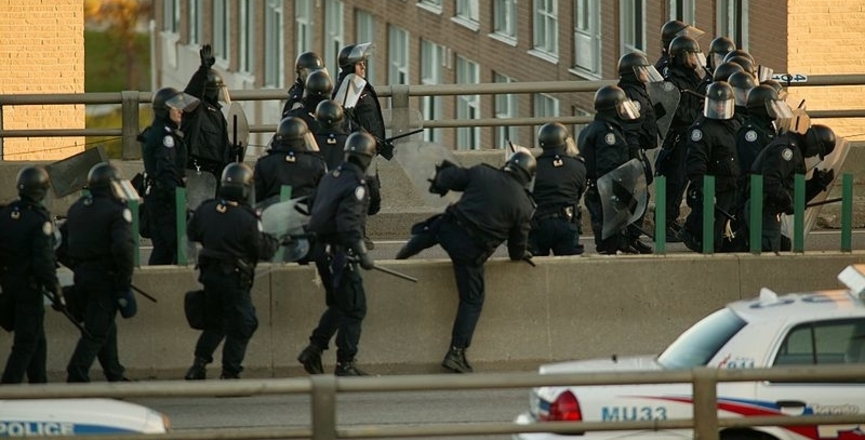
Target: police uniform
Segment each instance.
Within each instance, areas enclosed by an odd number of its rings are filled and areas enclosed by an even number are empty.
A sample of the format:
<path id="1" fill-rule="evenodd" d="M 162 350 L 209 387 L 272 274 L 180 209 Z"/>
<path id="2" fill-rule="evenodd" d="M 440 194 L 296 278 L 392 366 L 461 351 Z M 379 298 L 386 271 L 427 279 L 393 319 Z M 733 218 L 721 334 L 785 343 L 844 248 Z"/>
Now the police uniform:
<path id="1" fill-rule="evenodd" d="M 267 155 L 262 157 L 256 162 L 254 175 L 255 183 L 255 197 L 257 202 L 275 197 L 279 197 L 282 185 L 286 185 L 292 188 L 291 198 L 310 196 L 327 169 L 324 159 L 317 152 L 307 151 L 296 151 L 275 141 L 274 148 L 268 151 Z"/>
<path id="2" fill-rule="evenodd" d="M 751 168 L 756 158 L 766 145 L 768 145 L 777 135 L 772 120 L 767 117 L 761 117 L 754 115 L 747 118 L 736 134 L 736 149 L 742 173 L 739 186 L 741 188 L 747 187 L 749 177 Z"/>
<path id="3" fill-rule="evenodd" d="M 218 180 L 221 175 L 222 169 L 229 163 L 234 160 L 232 149 L 228 135 L 227 121 L 223 115 L 220 103 L 205 93 L 209 68 L 201 65 L 191 78 L 185 90 L 186 93 L 200 99 L 200 105 L 190 112 L 184 113 L 181 125 L 188 148 L 188 163 L 184 165 L 190 169 L 196 169 L 209 172 Z"/>
<path id="4" fill-rule="evenodd" d="M 289 89 L 287 93 L 288 94 L 288 98 L 282 110 L 281 119 L 283 119 L 289 116 L 289 112 L 294 109 L 302 106 L 302 101 L 304 90 L 304 83 L 298 78 L 295 82 Z"/>
<path id="5" fill-rule="evenodd" d="M 583 245 L 579 243 L 581 217 L 579 209 L 579 202 L 586 187 L 586 168 L 582 157 L 575 157 L 567 154 L 564 147 L 544 149 L 542 155 L 537 158 L 537 168 L 533 190 L 533 197 L 537 206 L 532 221 L 532 228 L 528 238 L 529 247 L 533 255 L 549 255 L 551 250 L 556 255 L 578 255 L 583 253 Z"/>
<path id="6" fill-rule="evenodd" d="M 313 102 L 307 99 L 301 100 L 300 105 L 289 111 L 287 113 L 284 117 L 297 117 L 303 119 L 306 123 L 311 133 L 319 132 L 321 128 L 319 123 L 315 117 L 315 113 L 318 102 Z"/>
<path id="7" fill-rule="evenodd" d="M 313 255 L 319 274 L 325 287 L 327 308 L 310 336 L 310 344 L 320 351 L 327 349 L 330 340 L 336 333 L 337 362 L 346 365 L 353 363 L 358 350 L 362 323 L 367 311 L 366 296 L 358 264 L 350 255 L 352 245 L 362 240 L 362 231 L 365 226 L 369 201 L 369 191 L 364 172 L 358 165 L 346 161 L 324 176 L 315 192 L 308 229 L 317 235 Z"/>
<path id="8" fill-rule="evenodd" d="M 326 163 L 328 170 L 334 170 L 342 163 L 344 156 L 344 151 L 345 142 L 349 134 L 347 134 L 337 127 L 322 127 L 319 131 L 314 134 L 317 143 L 321 153 Z"/>
<path id="9" fill-rule="evenodd" d="M 596 114 L 594 121 L 580 132 L 578 143 L 581 147 L 581 153 L 584 158 L 587 171 L 588 187 L 585 194 L 584 202 L 591 218 L 591 223 L 597 252 L 604 254 L 614 254 L 618 251 L 627 249 L 627 240 L 623 231 L 605 239 L 602 236 L 604 222 L 602 205 L 596 182 L 602 176 L 614 170 L 629 160 L 629 149 L 624 129 L 619 120 Z"/>
<path id="10" fill-rule="evenodd" d="M 132 236 L 132 215 L 125 203 L 99 191 L 92 189 L 90 195 L 81 198 L 70 207 L 67 220 L 62 227 L 65 243 L 74 273 L 76 294 L 85 299 L 84 326 L 88 333 L 82 333 L 67 367 L 67 382 L 89 382 L 89 369 L 98 356 L 109 381 L 123 380 L 123 368 L 118 361 L 117 348 L 117 333 L 115 318 L 118 311 L 118 296 L 130 290 L 134 264 L 135 243 Z"/>
<path id="11" fill-rule="evenodd" d="M 213 353 L 221 342 L 225 340 L 222 353 L 222 378 L 238 378 L 243 369 L 242 365 L 248 343 L 258 326 L 258 322 L 250 293 L 255 277 L 255 267 L 259 261 L 271 259 L 279 245 L 274 238 L 262 232 L 260 220 L 254 210 L 246 203 L 218 198 L 203 202 L 194 212 L 188 223 L 187 236 L 190 241 L 201 243 L 202 247 L 198 257 L 199 281 L 204 285 L 206 327 L 199 337 L 195 347 L 196 362 L 202 361 L 206 364 L 213 361 Z"/>
<path id="12" fill-rule="evenodd" d="M 148 188 L 145 195 L 145 207 L 150 223 L 150 231 L 153 248 L 149 261 L 149 265 L 166 265 L 176 263 L 177 242 L 176 227 L 175 191 L 177 187 L 185 187 L 185 169 L 187 158 L 187 150 L 183 135 L 177 128 L 176 124 L 168 119 L 156 118 L 153 123 L 143 134 L 143 161 L 148 180 Z"/>
<path id="13" fill-rule="evenodd" d="M 59 284 L 56 276 L 53 225 L 50 214 L 40 203 L 22 198 L 0 210 L 0 284 L 4 295 L 10 295 L 14 319 L 14 338 L 11 352 L 7 360 L 0 383 L 22 383 L 25 375 L 30 383 L 47 383 L 46 366 L 47 346 L 44 328 L 44 310 L 42 288 L 57 293 Z"/>
<path id="14" fill-rule="evenodd" d="M 686 146 L 688 152 L 686 166 L 690 185 L 687 201 L 691 211 L 686 220 L 684 229 L 690 236 L 682 241 L 692 250 L 702 252 L 703 199 L 702 188 L 704 175 L 715 176 L 715 206 L 731 215 L 735 214 L 737 191 L 737 184 L 740 174 L 740 169 L 735 148 L 735 137 L 737 125 L 734 119 L 720 120 L 700 116 L 691 128 Z M 719 212 L 715 215 L 714 232 L 714 247 L 717 252 L 722 251 L 723 235 L 728 218 Z"/>

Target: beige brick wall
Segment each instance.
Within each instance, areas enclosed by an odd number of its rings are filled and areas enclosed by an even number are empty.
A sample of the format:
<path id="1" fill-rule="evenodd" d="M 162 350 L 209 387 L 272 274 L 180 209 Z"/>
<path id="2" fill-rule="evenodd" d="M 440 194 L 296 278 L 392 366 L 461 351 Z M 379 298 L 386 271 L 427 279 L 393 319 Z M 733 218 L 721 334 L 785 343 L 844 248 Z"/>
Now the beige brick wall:
<path id="1" fill-rule="evenodd" d="M 82 0 L 0 0 L 0 71 L 0 94 L 84 93 L 84 25 L 83 4 Z M 6 130 L 85 128 L 84 105 L 71 105 L 53 106 L 33 105 L 29 106 L 3 106 L 2 111 L 2 128 Z M 39 138 L 4 138 L 3 143 L 3 160 L 54 160 L 63 158 L 83 150 L 84 137 Z"/>
<path id="2" fill-rule="evenodd" d="M 790 73 L 802 73 L 807 75 L 858 74 L 865 72 L 865 58 L 861 57 L 865 49 L 865 3 L 857 1 L 817 0 L 789 0 L 787 36 L 789 43 L 788 64 Z M 865 87 L 790 87 L 791 105 L 805 99 L 809 110 L 858 109 L 865 107 Z M 852 139 L 865 139 L 865 118 L 850 118 L 845 120 L 822 119 L 818 122 L 831 126 L 839 135 L 850 136 L 861 135 Z"/>

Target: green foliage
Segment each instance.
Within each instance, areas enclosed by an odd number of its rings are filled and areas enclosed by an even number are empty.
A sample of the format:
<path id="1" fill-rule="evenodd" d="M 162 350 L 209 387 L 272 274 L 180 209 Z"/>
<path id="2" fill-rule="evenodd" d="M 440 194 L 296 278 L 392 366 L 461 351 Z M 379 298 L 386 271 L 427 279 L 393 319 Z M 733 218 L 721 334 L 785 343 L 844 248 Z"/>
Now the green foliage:
<path id="1" fill-rule="evenodd" d="M 85 48 L 85 92 L 117 92 L 125 90 L 150 90 L 150 34 L 136 34 L 133 54 L 124 53 L 123 43 L 110 33 L 101 31 L 85 30 L 84 44 Z M 135 83 L 130 85 L 126 84 L 129 78 L 133 78 Z M 126 55 L 133 55 L 129 60 Z"/>

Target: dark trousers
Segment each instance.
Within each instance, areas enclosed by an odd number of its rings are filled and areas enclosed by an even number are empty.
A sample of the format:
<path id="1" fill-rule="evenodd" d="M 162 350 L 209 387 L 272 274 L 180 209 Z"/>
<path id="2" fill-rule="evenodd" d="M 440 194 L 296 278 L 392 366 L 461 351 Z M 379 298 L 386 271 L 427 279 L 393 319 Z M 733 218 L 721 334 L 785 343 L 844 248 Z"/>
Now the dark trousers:
<path id="1" fill-rule="evenodd" d="M 680 214 L 680 207 L 682 199 L 688 183 L 686 171 L 686 159 L 687 155 L 686 140 L 677 138 L 672 149 L 665 149 L 660 152 L 656 162 L 656 173 L 666 177 L 666 223 L 668 227 L 676 223 Z"/>
<path id="2" fill-rule="evenodd" d="M 81 335 L 70 360 L 67 366 L 67 382 L 90 382 L 89 371 L 94 361 L 98 356 L 108 380 L 118 380 L 122 376 L 123 370 L 119 363 L 117 353 L 117 332 L 115 322 L 117 311 L 117 289 L 112 280 L 106 279 L 105 271 L 97 266 L 88 268 L 76 268 L 75 277 L 76 290 L 87 299 L 84 318 L 84 327 L 88 332 Z"/>
<path id="3" fill-rule="evenodd" d="M 781 219 L 781 213 L 771 212 L 773 211 L 764 208 L 762 218 L 761 251 L 766 252 L 779 252 L 783 250 L 787 251 L 791 250 L 789 248 L 783 249 L 782 246 L 782 237 L 781 228 L 782 224 Z"/>
<path id="4" fill-rule="evenodd" d="M 44 310 L 41 291 L 30 286 L 4 283 L 3 290 L 12 296 L 13 300 L 15 321 L 13 345 L 5 366 L 0 383 L 7 384 L 18 384 L 22 383 L 26 374 L 29 383 L 47 383 L 46 367 L 47 355 L 47 344 L 44 329 Z"/>
<path id="5" fill-rule="evenodd" d="M 688 203 L 691 210 L 685 221 L 684 229 L 691 235 L 695 243 L 702 243 L 703 225 L 703 209 L 702 200 L 695 204 L 689 199 Z M 724 232 L 729 219 L 723 214 L 717 210 L 714 214 L 713 232 L 714 240 L 714 252 L 722 252 L 725 250 L 724 243 Z M 729 214 L 734 215 L 735 211 L 736 198 L 737 196 L 734 188 L 728 190 L 718 191 L 715 195 L 715 206 L 720 209 Z M 698 190 L 702 193 L 702 188 Z"/>
<path id="6" fill-rule="evenodd" d="M 318 326 L 314 329 L 309 342 L 323 350 L 328 348 L 329 341 L 336 334 L 337 362 L 352 362 L 358 351 L 358 346 L 361 334 L 362 323 L 367 311 L 366 297 L 362 279 L 357 264 L 347 262 L 345 253 L 340 251 L 329 253 L 324 252 L 323 245 L 318 245 L 314 256 L 317 270 L 325 288 L 327 308 L 320 318 Z"/>
<path id="7" fill-rule="evenodd" d="M 176 206 L 173 197 L 151 194 L 146 197 L 145 206 L 150 224 L 150 230 L 152 246 L 152 252 L 148 260 L 148 265 L 169 265 L 176 264 L 177 258 Z"/>
<path id="8" fill-rule="evenodd" d="M 249 341 L 258 327 L 258 322 L 251 299 L 250 287 L 243 287 L 239 274 L 227 271 L 217 265 L 201 268 L 200 280 L 204 286 L 206 315 L 206 327 L 199 337 L 195 347 L 195 357 L 209 362 L 213 362 L 213 354 L 224 338 L 222 356 L 222 374 L 229 377 L 239 376 L 243 369 L 242 364 Z"/>
<path id="9" fill-rule="evenodd" d="M 603 239 L 603 228 L 604 224 L 603 207 L 597 187 L 592 186 L 585 192 L 584 199 L 584 203 L 590 215 L 590 221 L 594 236 L 594 240 L 597 252 L 605 254 L 614 254 L 619 250 L 624 250 L 627 246 L 627 239 L 625 235 L 625 229 L 617 231 L 608 237 Z"/>
<path id="10" fill-rule="evenodd" d="M 568 255 L 578 255 L 584 253 L 584 248 L 580 241 L 580 228 L 574 221 L 570 221 L 563 217 L 547 217 L 532 222 L 532 228 L 528 237 L 529 248 L 533 255 L 541 256 L 545 256 L 549 255 L 551 251 L 555 256 Z"/>
<path id="11" fill-rule="evenodd" d="M 448 254 L 451 259 L 459 296 L 459 303 L 452 330 L 451 347 L 466 348 L 471 345 L 473 335 L 481 314 L 485 296 L 484 263 L 489 257 L 491 253 L 477 245 L 474 238 L 466 231 L 459 226 L 451 216 L 442 225 L 438 235 L 439 243 Z"/>

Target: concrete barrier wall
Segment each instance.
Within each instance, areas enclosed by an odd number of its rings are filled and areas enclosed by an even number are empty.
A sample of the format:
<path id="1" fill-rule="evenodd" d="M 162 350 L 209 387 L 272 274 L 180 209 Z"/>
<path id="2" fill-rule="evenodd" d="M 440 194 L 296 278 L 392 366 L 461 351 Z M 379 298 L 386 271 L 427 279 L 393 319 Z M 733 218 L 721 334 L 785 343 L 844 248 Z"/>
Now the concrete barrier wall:
<path id="1" fill-rule="evenodd" d="M 468 356 L 478 371 L 531 370 L 543 362 L 604 356 L 658 353 L 692 323 L 730 301 L 757 296 L 760 287 L 768 287 L 780 293 L 841 287 L 835 275 L 849 264 L 865 262 L 865 251 L 850 253 L 825 252 L 780 257 L 739 255 L 597 256 L 535 258 L 538 267 L 497 258 L 486 265 L 487 300 Z M 438 365 L 447 348 L 458 297 L 449 260 L 381 261 L 377 263 L 421 279 L 417 285 L 377 271 L 364 272 L 369 311 L 364 324 L 358 361 L 372 373 L 421 373 L 442 371 Z M 192 360 L 194 345 L 199 333 L 187 327 L 182 309 L 183 293 L 199 287 L 193 268 L 167 267 L 144 267 L 136 271 L 134 284 L 158 298 L 156 305 L 139 296 L 139 315 L 129 320 L 118 319 L 121 360 L 132 378 L 179 379 Z M 262 266 L 252 294 L 261 323 L 248 348 L 245 377 L 284 377 L 304 374 L 295 359 L 324 308 L 324 292 L 316 283 L 314 270 L 308 266 Z M 66 365 L 79 334 L 60 314 L 47 309 L 46 329 L 49 341 L 48 365 L 53 380 L 64 380 Z M 12 334 L 0 332 L 0 352 L 4 358 L 10 348 Z M 325 353 L 326 368 L 331 369 L 335 359 L 335 346 Z M 218 377 L 220 352 L 209 374 Z M 93 380 L 102 380 L 98 363 L 92 373 Z"/>

